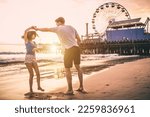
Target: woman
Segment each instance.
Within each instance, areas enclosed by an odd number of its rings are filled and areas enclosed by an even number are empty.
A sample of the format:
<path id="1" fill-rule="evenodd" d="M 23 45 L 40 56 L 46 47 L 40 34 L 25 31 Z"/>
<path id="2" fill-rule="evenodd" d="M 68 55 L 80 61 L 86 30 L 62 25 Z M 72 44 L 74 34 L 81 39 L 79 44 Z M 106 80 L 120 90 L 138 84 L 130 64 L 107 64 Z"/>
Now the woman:
<path id="1" fill-rule="evenodd" d="M 24 38 L 26 49 L 25 64 L 29 72 L 29 82 L 30 90 L 29 94 L 32 94 L 33 92 L 32 85 L 33 87 L 33 81 L 34 71 L 35 71 L 37 78 L 37 82 L 38 90 L 44 91 L 45 90 L 41 88 L 40 83 L 40 74 L 36 59 L 35 52 L 39 50 L 41 48 L 37 48 L 37 47 L 34 41 L 32 41 L 36 38 L 36 34 L 37 35 L 35 31 L 31 31 L 29 30 L 33 28 L 31 27 L 27 29 L 26 29 L 24 33 Z"/>

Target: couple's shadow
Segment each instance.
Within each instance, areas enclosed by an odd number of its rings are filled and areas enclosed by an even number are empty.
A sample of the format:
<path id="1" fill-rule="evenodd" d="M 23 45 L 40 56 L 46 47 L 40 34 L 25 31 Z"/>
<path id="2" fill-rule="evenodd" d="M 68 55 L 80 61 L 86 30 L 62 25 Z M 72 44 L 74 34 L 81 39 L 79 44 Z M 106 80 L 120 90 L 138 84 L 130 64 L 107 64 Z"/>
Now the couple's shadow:
<path id="1" fill-rule="evenodd" d="M 43 92 L 45 93 L 41 92 L 33 92 L 32 94 L 28 93 L 24 94 L 24 95 L 26 99 L 35 100 L 53 100 L 64 99 L 65 95 L 63 92 L 53 93 L 47 93 Z M 73 95 L 72 94 L 72 96 L 73 96 Z"/>
<path id="2" fill-rule="evenodd" d="M 65 100 L 76 99 L 77 98 L 75 94 L 71 95 L 67 95 L 63 92 L 52 93 L 48 93 L 44 92 L 45 93 L 41 92 L 33 92 L 32 94 L 28 93 L 24 94 L 24 98 L 26 99 L 33 100 Z"/>

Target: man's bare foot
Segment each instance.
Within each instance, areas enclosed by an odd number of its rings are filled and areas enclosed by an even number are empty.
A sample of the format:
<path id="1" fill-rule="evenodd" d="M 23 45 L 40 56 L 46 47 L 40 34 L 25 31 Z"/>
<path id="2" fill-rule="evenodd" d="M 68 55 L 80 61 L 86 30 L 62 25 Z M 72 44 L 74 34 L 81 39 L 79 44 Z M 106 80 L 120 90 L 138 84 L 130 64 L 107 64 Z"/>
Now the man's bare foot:
<path id="1" fill-rule="evenodd" d="M 74 95 L 73 91 L 68 91 L 64 94 L 67 95 Z"/>
<path id="2" fill-rule="evenodd" d="M 40 87 L 38 87 L 38 90 L 44 91 L 45 90 Z"/>
<path id="3" fill-rule="evenodd" d="M 83 88 L 79 88 L 75 91 L 77 91 L 81 93 L 87 94 L 87 90 L 86 92 Z"/>

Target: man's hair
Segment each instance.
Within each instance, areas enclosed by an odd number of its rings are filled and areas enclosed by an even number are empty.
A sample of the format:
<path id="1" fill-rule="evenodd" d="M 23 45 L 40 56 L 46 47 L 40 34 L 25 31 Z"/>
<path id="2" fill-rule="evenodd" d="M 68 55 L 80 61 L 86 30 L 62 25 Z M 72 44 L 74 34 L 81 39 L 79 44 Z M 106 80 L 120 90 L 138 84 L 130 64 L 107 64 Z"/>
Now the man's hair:
<path id="1" fill-rule="evenodd" d="M 57 22 L 61 22 L 63 25 L 65 23 L 65 19 L 63 17 L 59 17 L 54 21 Z"/>

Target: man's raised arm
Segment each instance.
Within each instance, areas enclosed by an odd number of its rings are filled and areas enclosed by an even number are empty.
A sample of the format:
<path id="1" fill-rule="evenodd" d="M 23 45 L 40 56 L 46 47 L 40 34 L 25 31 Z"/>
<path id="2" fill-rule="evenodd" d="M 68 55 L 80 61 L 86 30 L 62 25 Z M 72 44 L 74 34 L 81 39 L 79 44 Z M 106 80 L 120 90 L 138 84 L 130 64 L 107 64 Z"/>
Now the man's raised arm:
<path id="1" fill-rule="evenodd" d="M 35 25 L 34 28 L 36 31 L 48 32 L 52 32 L 54 31 L 50 28 L 37 28 Z"/>

